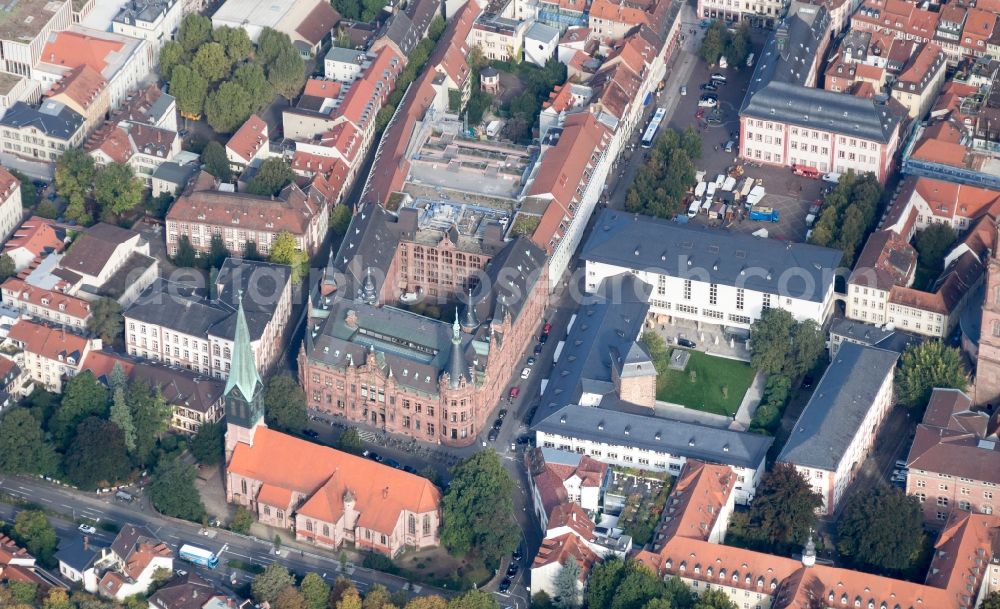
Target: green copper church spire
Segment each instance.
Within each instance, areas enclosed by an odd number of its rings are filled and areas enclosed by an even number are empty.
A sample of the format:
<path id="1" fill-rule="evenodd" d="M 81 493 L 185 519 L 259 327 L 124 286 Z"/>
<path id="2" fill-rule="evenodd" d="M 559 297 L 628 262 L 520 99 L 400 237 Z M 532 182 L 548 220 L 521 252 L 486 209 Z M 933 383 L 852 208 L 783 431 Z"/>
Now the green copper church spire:
<path id="1" fill-rule="evenodd" d="M 238 296 L 238 306 L 231 366 L 226 385 L 224 395 L 229 396 L 234 388 L 238 389 L 240 396 L 248 402 L 253 402 L 259 387 L 263 385 L 257 370 L 251 344 L 250 335 L 242 303 L 242 290 Z"/>

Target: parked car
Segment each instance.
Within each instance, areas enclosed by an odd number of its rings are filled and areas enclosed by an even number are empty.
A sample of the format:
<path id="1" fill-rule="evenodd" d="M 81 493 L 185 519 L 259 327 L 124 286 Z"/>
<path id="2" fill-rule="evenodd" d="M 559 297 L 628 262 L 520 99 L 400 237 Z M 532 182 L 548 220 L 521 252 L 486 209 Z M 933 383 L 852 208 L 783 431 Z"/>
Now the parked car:
<path id="1" fill-rule="evenodd" d="M 521 379 L 528 379 L 531 373 L 531 368 L 529 367 L 524 367 L 521 372 L 521 376 L 520 374 Z"/>
<path id="2" fill-rule="evenodd" d="M 703 97 L 698 100 L 698 107 L 703 108 L 712 108 L 717 107 L 718 103 L 716 99 Z"/>
<path id="3" fill-rule="evenodd" d="M 727 77 L 721 73 L 713 73 L 710 78 L 713 82 L 722 83 L 727 82 Z"/>
<path id="4" fill-rule="evenodd" d="M 519 395 L 520 392 L 519 387 L 512 387 L 509 394 L 509 399 L 511 400 L 516 399 Z"/>
<path id="5" fill-rule="evenodd" d="M 907 462 L 904 460 L 896 460 L 895 463 L 895 467 L 899 469 L 907 469 L 908 467 Z"/>
<path id="6" fill-rule="evenodd" d="M 804 377 L 802 384 L 802 388 L 807 389 L 811 389 L 815 380 L 812 377 L 808 375 Z"/>
<path id="7" fill-rule="evenodd" d="M 489 433 L 488 434 L 488 440 L 491 442 L 495 442 L 497 439 L 499 434 L 499 430 L 495 429 L 490 429 Z"/>
<path id="8" fill-rule="evenodd" d="M 504 578 L 498 586 L 498 592 L 505 594 L 509 591 L 512 582 L 510 578 Z"/>
<path id="9" fill-rule="evenodd" d="M 539 336 L 539 342 L 542 344 L 546 343 L 549 335 L 544 333 Z"/>
<path id="10" fill-rule="evenodd" d="M 302 429 L 302 434 L 310 438 L 317 438 L 319 434 L 319 433 L 314 430 L 310 429 Z"/>
<path id="11" fill-rule="evenodd" d="M 541 353 L 543 348 L 541 343 L 537 344 L 536 343 L 534 350 L 534 354 L 537 355 Z"/>
<path id="12" fill-rule="evenodd" d="M 500 409 L 498 412 L 498 418 L 502 420 L 505 418 L 508 413 L 508 409 Z"/>
<path id="13" fill-rule="evenodd" d="M 736 145 L 736 143 L 734 140 L 730 140 L 728 141 L 727 141 L 724 147 L 725 152 L 729 153 L 733 152 Z"/>
<path id="14" fill-rule="evenodd" d="M 551 332 L 552 328 L 552 324 L 550 323 L 545 323 L 543 327 L 543 332 L 544 334 L 548 334 Z"/>
<path id="15" fill-rule="evenodd" d="M 693 349 L 697 347 L 695 342 L 685 338 L 680 338 L 676 341 L 678 345 L 686 348 Z"/>
<path id="16" fill-rule="evenodd" d="M 526 362 L 528 366 L 533 366 L 536 362 L 536 358 L 532 357 L 529 357 Z"/>
<path id="17" fill-rule="evenodd" d="M 516 562 L 512 561 L 509 565 L 506 573 L 507 577 L 513 577 L 517 574 L 519 570 L 519 566 Z"/>
<path id="18" fill-rule="evenodd" d="M 417 474 L 418 472 L 416 469 L 411 466 L 407 465 L 403 465 L 402 470 L 405 472 L 412 474 Z"/>
<path id="19" fill-rule="evenodd" d="M 700 90 L 713 92 L 718 91 L 718 88 L 715 84 L 711 83 L 704 83 L 700 86 Z"/>
<path id="20" fill-rule="evenodd" d="M 383 462 L 384 458 L 376 452 L 368 450 L 365 450 L 361 455 L 369 459 L 380 463 Z"/>
<path id="21" fill-rule="evenodd" d="M 392 467 L 396 469 L 402 469 L 402 465 L 396 460 L 391 458 L 385 460 L 384 464 L 388 466 Z"/>
<path id="22" fill-rule="evenodd" d="M 492 428 L 496 430 L 498 430 L 502 427 L 503 421 L 503 420 L 499 418 L 494 421 Z"/>
<path id="23" fill-rule="evenodd" d="M 681 86 L 680 89 L 680 95 L 682 96 L 686 96 L 687 94 L 687 87 L 685 86 Z"/>
<path id="24" fill-rule="evenodd" d="M 705 115 L 705 109 L 703 108 L 699 108 L 696 112 L 695 116 L 697 120 L 698 119 L 702 119 Z"/>
<path id="25" fill-rule="evenodd" d="M 89 535 L 93 535 L 97 533 L 96 528 L 90 525 L 84 524 L 80 524 L 77 529 L 82 533 Z"/>
<path id="26" fill-rule="evenodd" d="M 517 547 L 512 553 L 512 559 L 516 561 L 519 561 L 522 557 L 523 555 L 520 547 Z"/>

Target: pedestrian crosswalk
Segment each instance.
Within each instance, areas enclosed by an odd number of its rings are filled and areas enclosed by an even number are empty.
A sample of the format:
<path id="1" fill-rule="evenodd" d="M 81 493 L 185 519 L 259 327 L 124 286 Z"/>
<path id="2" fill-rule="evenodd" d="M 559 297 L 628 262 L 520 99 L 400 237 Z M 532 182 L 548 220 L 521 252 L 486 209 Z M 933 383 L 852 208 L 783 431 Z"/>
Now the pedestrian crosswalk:
<path id="1" fill-rule="evenodd" d="M 358 434 L 361 439 L 366 442 L 372 443 L 376 441 L 376 436 L 373 431 L 365 430 L 359 430 Z"/>

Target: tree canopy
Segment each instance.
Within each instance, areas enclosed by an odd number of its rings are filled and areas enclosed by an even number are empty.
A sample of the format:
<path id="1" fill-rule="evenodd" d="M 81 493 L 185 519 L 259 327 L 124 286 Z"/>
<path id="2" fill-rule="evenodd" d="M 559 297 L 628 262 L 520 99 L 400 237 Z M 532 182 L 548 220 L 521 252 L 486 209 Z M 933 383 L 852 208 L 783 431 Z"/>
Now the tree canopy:
<path id="1" fill-rule="evenodd" d="M 928 272 L 930 281 L 935 280 L 944 267 L 944 259 L 956 238 L 956 233 L 950 225 L 943 223 L 932 223 L 924 229 L 918 232 L 915 239 L 915 244 L 918 255 L 918 264 Z"/>
<path id="2" fill-rule="evenodd" d="M 777 462 L 772 469 L 764 474 L 747 515 L 747 538 L 744 543 L 754 548 L 782 553 L 797 550 L 807 541 L 810 531 L 815 528 L 817 520 L 815 510 L 823 505 L 822 498 L 812 490 L 808 483 L 792 465 Z"/>
<path id="3" fill-rule="evenodd" d="M 202 152 L 202 162 L 206 171 L 224 182 L 230 182 L 232 179 L 232 173 L 230 164 L 224 146 L 217 141 L 211 140 L 206 145 Z"/>
<path id="4" fill-rule="evenodd" d="M 661 579 L 649 568 L 631 559 L 625 560 L 615 557 L 608 557 L 600 564 L 593 567 L 588 577 L 586 597 L 588 607 L 602 607 L 608 609 L 647 609 L 654 600 L 667 600 L 671 609 L 692 609 L 694 605 L 694 596 L 688 586 L 675 578 L 665 581 Z"/>
<path id="5" fill-rule="evenodd" d="M 513 481 L 496 453 L 490 449 L 475 454 L 458 464 L 454 469 L 450 488 L 442 500 L 443 528 L 441 542 L 452 554 L 460 555 L 475 553 L 488 562 L 513 551 L 519 543 L 519 530 L 513 523 L 513 503 L 511 497 L 514 487 Z"/>
<path id="6" fill-rule="evenodd" d="M 13 408 L 0 421 L 0 472 L 11 474 L 34 475 L 32 474 L 53 475 L 58 467 L 58 457 L 52 447 L 46 442 L 40 421 L 27 408 Z"/>
<path id="7" fill-rule="evenodd" d="M 4 281 L 17 273 L 16 265 L 12 257 L 8 253 L 0 254 L 0 282 Z"/>
<path id="8" fill-rule="evenodd" d="M 342 432 L 338 440 L 337 448 L 345 452 L 356 454 L 361 454 L 363 450 L 363 442 L 357 429 L 353 427 L 349 427 Z"/>
<path id="9" fill-rule="evenodd" d="M 841 177 L 837 185 L 825 198 L 821 213 L 814 227 L 809 242 L 813 244 L 841 249 L 844 253 L 843 265 L 852 266 L 858 248 L 867 234 L 874 226 L 882 193 L 882 186 L 872 172 L 859 176 L 850 172 Z"/>
<path id="10" fill-rule="evenodd" d="M 285 159 L 273 157 L 264 160 L 260 165 L 247 186 L 247 193 L 266 196 L 277 196 L 282 189 L 294 180 L 295 174 Z"/>
<path id="11" fill-rule="evenodd" d="M 712 22 L 705 32 L 699 52 L 699 56 L 711 65 L 716 64 L 722 56 L 726 57 L 729 64 L 733 66 L 742 65 L 746 60 L 751 48 L 749 27 L 746 23 L 742 24 L 734 31 L 730 32 L 726 24 L 717 20 Z"/>
<path id="12" fill-rule="evenodd" d="M 214 130 L 220 133 L 232 133 L 245 123 L 252 113 L 253 101 L 247 91 L 237 83 L 232 81 L 227 81 L 220 84 L 218 88 L 208 96 L 205 102 L 205 112 L 208 123 Z"/>
<path id="13" fill-rule="evenodd" d="M 215 422 L 213 423 L 204 423 L 192 439 L 190 443 L 190 450 L 197 460 L 204 465 L 214 465 L 221 462 L 224 454 L 224 437 L 225 429 L 221 423 Z"/>
<path id="14" fill-rule="evenodd" d="M 109 421 L 92 416 L 83 420 L 76 428 L 75 436 L 66 453 L 65 469 L 68 479 L 81 489 L 91 490 L 110 486 L 124 479 L 130 471 L 129 460 L 122 430 Z"/>
<path id="15" fill-rule="evenodd" d="M 271 377 L 268 382 L 263 397 L 263 401 L 265 409 L 265 420 L 268 426 L 287 431 L 298 432 L 305 428 L 308 424 L 308 419 L 305 402 L 305 394 L 294 378 L 283 374 Z"/>
<path id="16" fill-rule="evenodd" d="M 14 522 L 13 535 L 16 541 L 25 547 L 35 558 L 44 563 L 48 563 L 52 558 L 57 548 L 59 541 L 56 532 L 42 510 L 21 510 L 16 516 Z"/>
<path id="17" fill-rule="evenodd" d="M 875 487 L 866 491 L 857 493 L 847 503 L 837 525 L 837 550 L 858 569 L 892 575 L 896 575 L 905 570 L 919 557 L 924 541 L 921 507 L 917 498 L 893 487 Z"/>
<path id="18" fill-rule="evenodd" d="M 681 202 L 688 190 L 695 182 L 695 167 L 693 162 L 701 156 L 701 138 L 691 127 L 682 132 L 667 128 L 656 140 L 645 163 L 639 170 L 626 195 L 626 210 L 633 213 L 640 213 L 662 218 L 671 218 L 680 211 Z"/>
<path id="19" fill-rule="evenodd" d="M 969 381 L 958 348 L 949 347 L 940 341 L 932 340 L 916 345 L 912 345 L 903 353 L 901 365 L 896 375 L 897 400 L 920 413 L 927 406 L 933 388 L 952 388 L 965 391 Z"/>
<path id="20" fill-rule="evenodd" d="M 80 422 L 88 417 L 95 416 L 104 419 L 108 410 L 108 393 L 104 386 L 99 383 L 91 371 L 87 370 L 76 375 L 67 381 L 63 391 L 60 407 L 56 410 L 48 423 L 48 430 L 59 445 L 63 447 L 67 446 Z"/>
<path id="21" fill-rule="evenodd" d="M 825 340 L 821 329 L 813 321 L 797 322 L 788 310 L 773 308 L 763 310 L 760 318 L 751 325 L 751 367 L 770 375 L 781 374 L 792 378 L 802 375 L 813 367 L 825 348 Z"/>
<path id="22" fill-rule="evenodd" d="M 181 113 L 191 116 L 199 116 L 203 114 L 209 85 L 207 80 L 192 68 L 185 64 L 179 64 L 171 70 L 170 84 L 170 92 L 176 99 L 177 108 Z"/>
<path id="23" fill-rule="evenodd" d="M 290 586 L 294 586 L 295 582 L 294 578 L 285 567 L 277 563 L 271 563 L 266 567 L 264 571 L 255 577 L 251 585 L 252 594 L 255 600 L 259 603 L 267 602 L 273 603 L 281 591 Z"/>
<path id="24" fill-rule="evenodd" d="M 299 249 L 295 237 L 287 232 L 281 232 L 272 240 L 269 259 L 272 263 L 289 265 L 292 269 L 292 281 L 297 282 L 307 275 L 309 267 L 309 259 L 308 254 Z"/>
<path id="25" fill-rule="evenodd" d="M 87 327 L 88 331 L 100 337 L 106 345 L 116 345 L 122 337 L 124 324 L 121 312 L 121 306 L 116 300 L 109 298 L 100 298 L 92 304 L 90 312 L 91 316 L 87 321 Z"/>
<path id="26" fill-rule="evenodd" d="M 154 507 L 163 514 L 174 517 L 196 522 L 200 522 L 206 513 L 198 491 L 195 485 L 197 474 L 194 467 L 176 458 L 172 458 L 160 464 L 155 473 L 149 488 L 149 495 Z"/>

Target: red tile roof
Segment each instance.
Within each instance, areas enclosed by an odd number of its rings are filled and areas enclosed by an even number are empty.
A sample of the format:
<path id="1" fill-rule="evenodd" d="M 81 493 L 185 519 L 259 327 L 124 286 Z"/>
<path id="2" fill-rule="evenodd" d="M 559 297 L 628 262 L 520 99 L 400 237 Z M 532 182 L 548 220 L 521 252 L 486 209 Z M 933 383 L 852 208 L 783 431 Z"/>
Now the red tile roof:
<path id="1" fill-rule="evenodd" d="M 6 200 L 7 196 L 16 190 L 20 185 L 20 181 L 6 169 L 0 166 L 0 197 Z"/>
<path id="2" fill-rule="evenodd" d="M 299 493 L 310 498 L 298 509 L 298 514 L 326 522 L 337 522 L 345 495 L 349 492 L 355 499 L 355 509 L 361 514 L 357 526 L 383 532 L 393 532 L 403 511 L 418 513 L 436 512 L 440 507 L 441 493 L 427 479 L 356 456 L 262 427 L 256 430 L 253 445 L 237 443 L 228 467 L 229 474 L 236 474 L 281 490 L 268 491 L 268 498 L 284 500 L 285 491 Z"/>
<path id="3" fill-rule="evenodd" d="M 60 252 L 64 249 L 65 243 L 58 237 L 53 226 L 54 221 L 36 216 L 31 216 L 21 224 L 12 236 L 4 245 L 4 251 L 9 252 L 15 249 L 24 248 L 37 256 L 49 251 Z"/>
<path id="4" fill-rule="evenodd" d="M 319 79 L 309 79 L 306 84 L 303 94 L 310 96 L 328 99 L 334 99 L 338 97 L 342 90 L 343 86 L 341 82 Z"/>
<path id="5" fill-rule="evenodd" d="M 631 26 L 644 24 L 648 25 L 650 20 L 648 11 L 653 3 L 647 3 L 641 7 L 639 2 L 626 2 L 622 0 L 594 0 L 589 12 L 590 19 L 596 18 L 625 24 Z"/>
<path id="6" fill-rule="evenodd" d="M 319 45 L 326 37 L 330 36 L 333 29 L 341 20 L 341 15 L 327 1 L 320 1 L 296 28 L 295 32 L 314 46 Z"/>
<path id="7" fill-rule="evenodd" d="M 688 459 L 671 493 L 663 512 L 665 520 L 656 533 L 669 537 L 678 536 L 707 540 L 720 514 L 729 501 L 735 487 L 736 475 L 729 466 L 709 464 L 698 460 Z"/>
<path id="8" fill-rule="evenodd" d="M 77 365 L 80 365 L 88 343 L 87 339 L 64 330 L 54 328 L 26 320 L 20 319 L 12 327 L 9 334 L 10 338 L 23 344 L 26 351 L 51 360 L 63 361 L 70 357 L 74 358 Z"/>
<path id="9" fill-rule="evenodd" d="M 29 285 L 24 281 L 16 277 L 9 277 L 0 287 L 6 296 L 13 300 L 81 319 L 86 319 L 90 316 L 89 303 L 82 299 L 53 290 L 48 290 Z"/>
<path id="10" fill-rule="evenodd" d="M 46 97 L 54 97 L 60 95 L 64 95 L 78 104 L 81 108 L 86 109 L 92 105 L 108 85 L 108 81 L 98 72 L 88 65 L 82 65 L 71 70 L 46 93 Z"/>
<path id="11" fill-rule="evenodd" d="M 557 537 L 544 539 L 532 564 L 532 569 L 543 567 L 554 563 L 565 565 L 568 559 L 572 558 L 581 566 L 580 581 L 585 582 L 591 567 L 602 560 L 577 536 L 570 532 Z"/>
<path id="12" fill-rule="evenodd" d="M 103 38 L 94 37 L 71 31 L 62 31 L 54 35 L 55 39 L 46 44 L 42 51 L 40 59 L 46 63 L 74 68 L 85 65 L 99 73 L 103 72 L 108 63 L 106 59 L 108 55 L 120 51 L 124 48 L 124 44 L 120 42 Z"/>
<path id="13" fill-rule="evenodd" d="M 268 145 L 268 130 L 266 122 L 257 115 L 252 115 L 227 142 L 226 147 L 243 159 L 248 161 L 264 146 Z"/>

